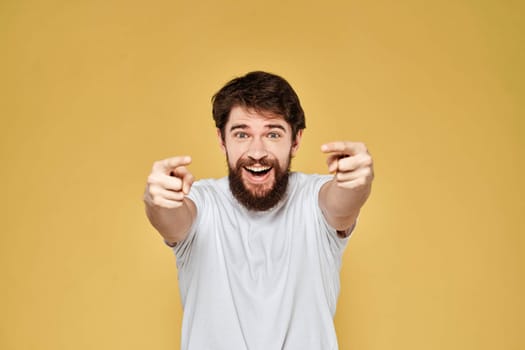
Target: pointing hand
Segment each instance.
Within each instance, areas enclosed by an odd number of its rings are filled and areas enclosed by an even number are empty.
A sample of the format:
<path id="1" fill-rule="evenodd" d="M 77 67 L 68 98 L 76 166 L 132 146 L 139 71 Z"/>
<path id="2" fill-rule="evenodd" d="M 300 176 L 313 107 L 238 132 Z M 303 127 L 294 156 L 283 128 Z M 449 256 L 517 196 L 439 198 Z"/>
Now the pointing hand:
<path id="1" fill-rule="evenodd" d="M 180 156 L 166 159 L 155 162 L 153 166 L 152 171 L 148 178 L 144 200 L 154 206 L 165 208 L 177 208 L 182 206 L 185 196 L 189 193 L 194 180 L 193 176 L 186 167 L 191 163 L 191 157 L 187 156 Z"/>
<path id="2" fill-rule="evenodd" d="M 363 143 L 344 141 L 338 141 L 325 144 L 321 146 L 322 152 L 328 154 L 327 162 L 329 172 L 334 174 L 334 178 L 340 188 L 355 189 L 365 188 L 370 186 L 374 177 L 372 156 L 371 158 L 366 147 Z"/>

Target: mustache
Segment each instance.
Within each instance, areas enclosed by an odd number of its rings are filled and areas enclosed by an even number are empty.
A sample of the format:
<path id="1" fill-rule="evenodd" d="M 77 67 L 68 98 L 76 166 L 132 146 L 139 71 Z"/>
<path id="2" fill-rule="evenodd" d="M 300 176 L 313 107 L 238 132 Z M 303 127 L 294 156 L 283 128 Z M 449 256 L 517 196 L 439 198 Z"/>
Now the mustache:
<path id="1" fill-rule="evenodd" d="M 277 160 L 275 159 L 270 159 L 265 157 L 265 158 L 258 159 L 248 158 L 241 158 L 237 161 L 236 165 L 236 169 L 238 170 L 245 167 L 254 166 L 252 165 L 269 166 L 274 168 L 279 165 Z"/>

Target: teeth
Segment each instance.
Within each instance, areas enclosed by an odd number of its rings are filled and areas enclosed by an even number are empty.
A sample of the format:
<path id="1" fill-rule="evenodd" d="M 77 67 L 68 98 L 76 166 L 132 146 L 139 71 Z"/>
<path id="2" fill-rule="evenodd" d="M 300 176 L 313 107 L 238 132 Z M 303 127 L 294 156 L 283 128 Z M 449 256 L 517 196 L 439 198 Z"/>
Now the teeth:
<path id="1" fill-rule="evenodd" d="M 249 166 L 245 168 L 252 172 L 263 172 L 267 171 L 271 169 L 272 168 L 268 166 L 266 167 L 261 167 Z"/>

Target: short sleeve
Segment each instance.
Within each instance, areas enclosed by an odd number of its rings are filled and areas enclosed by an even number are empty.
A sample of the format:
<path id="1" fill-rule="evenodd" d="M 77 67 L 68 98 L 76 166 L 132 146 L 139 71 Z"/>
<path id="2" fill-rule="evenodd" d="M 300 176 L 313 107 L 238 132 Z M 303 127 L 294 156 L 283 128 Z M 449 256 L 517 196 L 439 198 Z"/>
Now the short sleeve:
<path id="1" fill-rule="evenodd" d="M 319 197 L 320 191 L 322 186 L 333 178 L 332 175 L 315 175 L 312 192 L 315 196 L 315 206 L 316 216 L 318 219 L 318 223 L 323 229 L 323 231 L 327 233 L 327 237 L 329 242 L 330 249 L 334 258 L 338 258 L 341 256 L 345 249 L 353 231 L 356 225 L 355 223 L 345 232 L 346 236 L 345 237 L 341 237 L 337 230 L 328 223 L 325 216 L 322 211 L 319 204 Z"/>
<path id="2" fill-rule="evenodd" d="M 176 257 L 177 265 L 178 269 L 183 268 L 186 262 L 191 255 L 192 248 L 196 237 L 200 221 L 201 221 L 202 213 L 205 209 L 205 201 L 203 201 L 203 187 L 198 184 L 200 183 L 194 183 L 190 192 L 187 197 L 193 201 L 197 209 L 196 217 L 186 237 L 181 241 L 176 243 L 175 245 L 171 246 Z"/>

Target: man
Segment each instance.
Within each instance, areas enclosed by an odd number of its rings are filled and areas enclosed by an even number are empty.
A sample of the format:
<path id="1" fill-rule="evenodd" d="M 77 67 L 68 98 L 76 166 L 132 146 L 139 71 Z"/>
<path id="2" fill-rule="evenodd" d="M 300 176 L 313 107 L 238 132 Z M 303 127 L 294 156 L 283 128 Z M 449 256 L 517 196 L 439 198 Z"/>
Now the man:
<path id="1" fill-rule="evenodd" d="M 331 350 L 338 348 L 333 321 L 339 289 L 339 272 L 342 254 L 362 206 L 369 195 L 373 176 L 372 160 L 364 144 L 351 142 L 332 142 L 321 146 L 321 151 L 327 154 L 328 171 L 334 175 L 310 175 L 289 171 L 291 159 L 298 151 L 305 124 L 304 114 L 298 98 L 291 86 L 281 77 L 263 72 L 253 72 L 229 82 L 213 97 L 213 113 L 220 145 L 226 156 L 229 169 L 229 177 L 195 181 L 187 167 L 192 162 L 189 156 L 174 157 L 156 162 L 149 177 L 144 199 L 149 220 L 176 254 L 181 295 L 184 309 L 182 336 L 182 349 L 244 350 L 263 349 Z"/>

